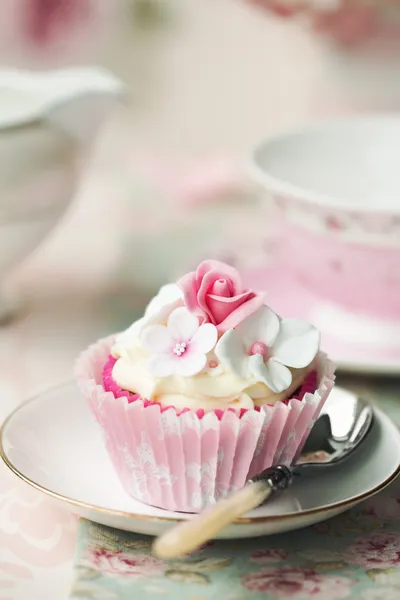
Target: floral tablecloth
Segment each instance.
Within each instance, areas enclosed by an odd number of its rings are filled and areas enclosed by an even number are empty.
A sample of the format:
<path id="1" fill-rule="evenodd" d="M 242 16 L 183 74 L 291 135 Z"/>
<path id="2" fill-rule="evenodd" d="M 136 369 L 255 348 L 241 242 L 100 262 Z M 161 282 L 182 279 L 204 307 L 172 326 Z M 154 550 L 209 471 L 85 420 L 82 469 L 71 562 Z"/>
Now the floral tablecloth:
<path id="1" fill-rule="evenodd" d="M 374 498 L 334 519 L 303 530 L 265 538 L 213 542 L 183 561 L 162 562 L 151 555 L 151 538 L 122 532 L 82 520 L 79 525 L 71 599 L 76 600 L 126 600 L 137 597 L 153 600 L 160 598 L 176 598 L 188 600 L 209 600 L 219 598 L 226 600 L 254 599 L 335 600 L 346 598 L 353 600 L 397 600 L 400 596 L 400 479 Z M 367 380 L 342 377 L 340 383 L 355 389 L 386 410 L 396 422 L 400 425 L 400 383 L 396 380 Z"/>
<path id="2" fill-rule="evenodd" d="M 113 538 L 112 531 L 80 522 L 61 506 L 54 505 L 49 498 L 32 489 L 10 474 L 4 465 L 0 465 L 0 600 L 65 600 L 70 594 L 73 579 L 73 599 L 97 600 L 132 597 L 195 600 L 214 598 L 286 598 L 312 600 L 342 598 L 400 598 L 400 485 L 389 490 L 358 510 L 315 528 L 291 534 L 257 540 L 217 543 L 183 563 L 165 565 L 149 557 L 149 539 L 119 533 Z M 79 350 L 95 339 L 125 326 L 132 318 L 133 308 L 131 294 L 124 301 L 118 291 L 118 304 L 113 295 L 100 298 L 70 296 L 63 292 L 63 299 L 40 299 L 30 312 L 8 328 L 2 328 L 0 339 L 0 422 L 21 400 L 63 380 Z M 356 390 L 368 399 L 379 404 L 400 426 L 400 380 L 394 379 L 349 378 L 339 374 L 339 384 Z M 119 578 L 121 570 L 128 574 Z"/>
<path id="3" fill-rule="evenodd" d="M 301 531 L 278 536 L 250 540 L 218 542 L 207 547 L 187 560 L 166 564 L 150 556 L 150 538 L 117 532 L 85 521 L 80 522 L 63 508 L 55 505 L 46 497 L 17 480 L 0 464 L 0 600 L 64 600 L 68 597 L 74 600 L 124 600 L 133 597 L 155 599 L 159 597 L 187 600 L 259 598 L 290 598 L 294 600 L 333 600 L 341 598 L 375 600 L 400 598 L 400 481 L 365 504 L 331 521 Z M 59 325 L 52 330 L 51 312 L 45 310 L 48 329 L 45 343 L 38 345 L 36 331 L 41 322 L 27 319 L 20 327 L 26 350 L 33 346 L 40 362 L 52 360 L 52 377 L 57 381 L 64 364 L 76 355 L 78 342 L 83 347 L 93 338 L 92 327 L 99 331 L 99 322 L 93 322 L 89 331 L 82 322 L 82 339 L 68 338 L 68 320 L 61 318 L 63 313 L 59 304 L 55 323 L 65 322 L 63 355 L 58 357 L 59 363 L 50 357 L 53 343 L 61 334 Z M 350 378 L 339 375 L 339 383 L 356 390 L 368 399 L 379 404 L 400 427 L 400 381 L 395 379 Z M 3 413 L 9 412 L 12 396 L 17 392 L 5 379 L 1 387 Z M 4 330 L 0 345 L 13 351 L 17 338 Z M 30 384 L 39 391 L 43 383 L 32 362 Z M 103 334 L 115 327 L 115 322 L 105 319 L 105 309 L 101 319 Z M 15 385 L 23 385 L 24 381 L 15 379 Z M 80 305 L 76 314 L 85 315 Z M 71 314 L 70 304 L 64 314 Z"/>
<path id="4" fill-rule="evenodd" d="M 75 572 L 76 576 L 72 596 L 75 600 L 116 600 L 174 598 L 193 600 L 209 600 L 219 598 L 226 600 L 254 599 L 337 600 L 344 598 L 366 600 L 397 600 L 400 596 L 400 485 L 396 482 L 391 489 L 361 506 L 332 520 L 301 531 L 265 538 L 235 541 L 222 541 L 211 543 L 184 561 L 162 562 L 151 555 L 151 538 L 121 532 L 86 521 L 80 522 Z"/>

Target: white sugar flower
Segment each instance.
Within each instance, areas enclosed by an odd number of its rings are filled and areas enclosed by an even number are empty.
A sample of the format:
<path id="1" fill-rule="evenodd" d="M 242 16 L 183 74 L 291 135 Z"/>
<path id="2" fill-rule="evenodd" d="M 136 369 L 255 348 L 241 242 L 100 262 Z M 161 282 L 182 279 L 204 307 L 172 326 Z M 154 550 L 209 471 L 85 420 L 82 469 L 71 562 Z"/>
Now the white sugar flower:
<path id="1" fill-rule="evenodd" d="M 262 306 L 259 310 L 243 321 L 234 329 L 228 330 L 220 339 L 215 349 L 215 353 L 222 364 L 242 378 L 253 376 L 257 382 L 261 382 L 268 386 L 274 393 L 280 393 L 289 387 L 292 382 L 292 374 L 288 367 L 295 368 L 303 368 L 309 365 L 315 357 L 319 348 L 320 335 L 317 329 L 307 322 L 294 319 L 280 319 L 273 311 L 266 306 Z"/>
<path id="2" fill-rule="evenodd" d="M 138 339 L 143 328 L 147 325 L 158 322 L 164 323 L 172 311 L 183 304 L 183 297 L 180 288 L 175 284 L 168 284 L 161 287 L 157 295 L 150 301 L 145 310 L 144 316 L 136 321 L 126 330 L 121 333 L 116 337 L 115 344 L 112 349 L 112 354 L 116 357 L 124 355 L 126 350 L 134 346 L 138 343 Z"/>
<path id="3" fill-rule="evenodd" d="M 176 308 L 169 316 L 167 325 L 152 324 L 143 328 L 141 334 L 141 342 L 143 346 L 150 354 L 147 366 L 149 373 L 156 377 L 167 377 L 171 375 L 177 375 L 185 377 L 193 376 L 203 370 L 207 363 L 207 353 L 215 347 L 218 335 L 216 327 L 209 323 L 199 325 L 199 318 L 192 314 L 184 307 Z"/>
<path id="4" fill-rule="evenodd" d="M 158 293 L 149 303 L 146 308 L 144 318 L 146 318 L 157 316 L 159 320 L 163 320 L 161 316 L 166 315 L 167 318 L 172 309 L 183 304 L 183 295 L 181 289 L 174 283 L 172 284 L 168 284 L 161 287 Z"/>

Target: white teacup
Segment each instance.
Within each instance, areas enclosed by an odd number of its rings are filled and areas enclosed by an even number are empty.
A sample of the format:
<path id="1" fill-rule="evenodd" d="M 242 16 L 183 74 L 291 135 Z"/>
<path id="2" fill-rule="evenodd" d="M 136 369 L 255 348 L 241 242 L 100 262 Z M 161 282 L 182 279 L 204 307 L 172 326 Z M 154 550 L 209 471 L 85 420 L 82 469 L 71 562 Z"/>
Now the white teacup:
<path id="1" fill-rule="evenodd" d="M 262 143 L 255 151 L 252 166 L 253 177 L 268 191 L 275 208 L 275 262 L 324 300 L 350 311 L 376 319 L 400 320 L 400 115 L 377 115 L 338 119 L 307 127 L 301 131 L 276 137 Z"/>

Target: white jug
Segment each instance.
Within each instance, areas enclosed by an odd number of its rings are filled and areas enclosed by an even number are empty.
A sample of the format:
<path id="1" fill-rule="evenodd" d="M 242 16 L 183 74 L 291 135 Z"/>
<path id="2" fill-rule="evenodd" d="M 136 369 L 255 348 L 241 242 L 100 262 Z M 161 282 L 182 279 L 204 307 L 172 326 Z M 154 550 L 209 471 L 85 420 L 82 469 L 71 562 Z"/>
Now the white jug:
<path id="1" fill-rule="evenodd" d="M 44 73 L 35 73 L 12 70 L 0 70 L 0 286 L 7 273 L 36 247 L 64 213 L 74 194 L 78 180 L 78 162 L 93 139 L 105 117 L 123 94 L 123 85 L 109 72 L 96 68 L 78 68 Z M 8 309 L 0 297 L 0 319 Z"/>

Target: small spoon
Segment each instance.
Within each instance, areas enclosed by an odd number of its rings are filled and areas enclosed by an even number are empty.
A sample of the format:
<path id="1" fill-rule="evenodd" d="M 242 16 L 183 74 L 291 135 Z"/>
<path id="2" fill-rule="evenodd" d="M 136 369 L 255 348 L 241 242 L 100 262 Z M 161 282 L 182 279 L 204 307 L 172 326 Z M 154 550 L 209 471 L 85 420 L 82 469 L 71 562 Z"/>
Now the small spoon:
<path id="1" fill-rule="evenodd" d="M 164 559 L 176 559 L 186 555 L 214 537 L 221 530 L 230 524 L 237 518 L 267 501 L 273 493 L 287 489 L 294 476 L 300 475 L 305 471 L 326 469 L 346 459 L 366 437 L 371 428 L 374 418 L 373 408 L 355 394 L 340 388 L 335 388 L 311 431 L 303 450 L 301 461 L 292 467 L 281 465 L 270 467 L 252 479 L 240 490 L 189 520 L 171 529 L 156 540 L 153 546 L 153 553 L 158 557 Z M 316 463 L 315 453 L 321 454 Z"/>

